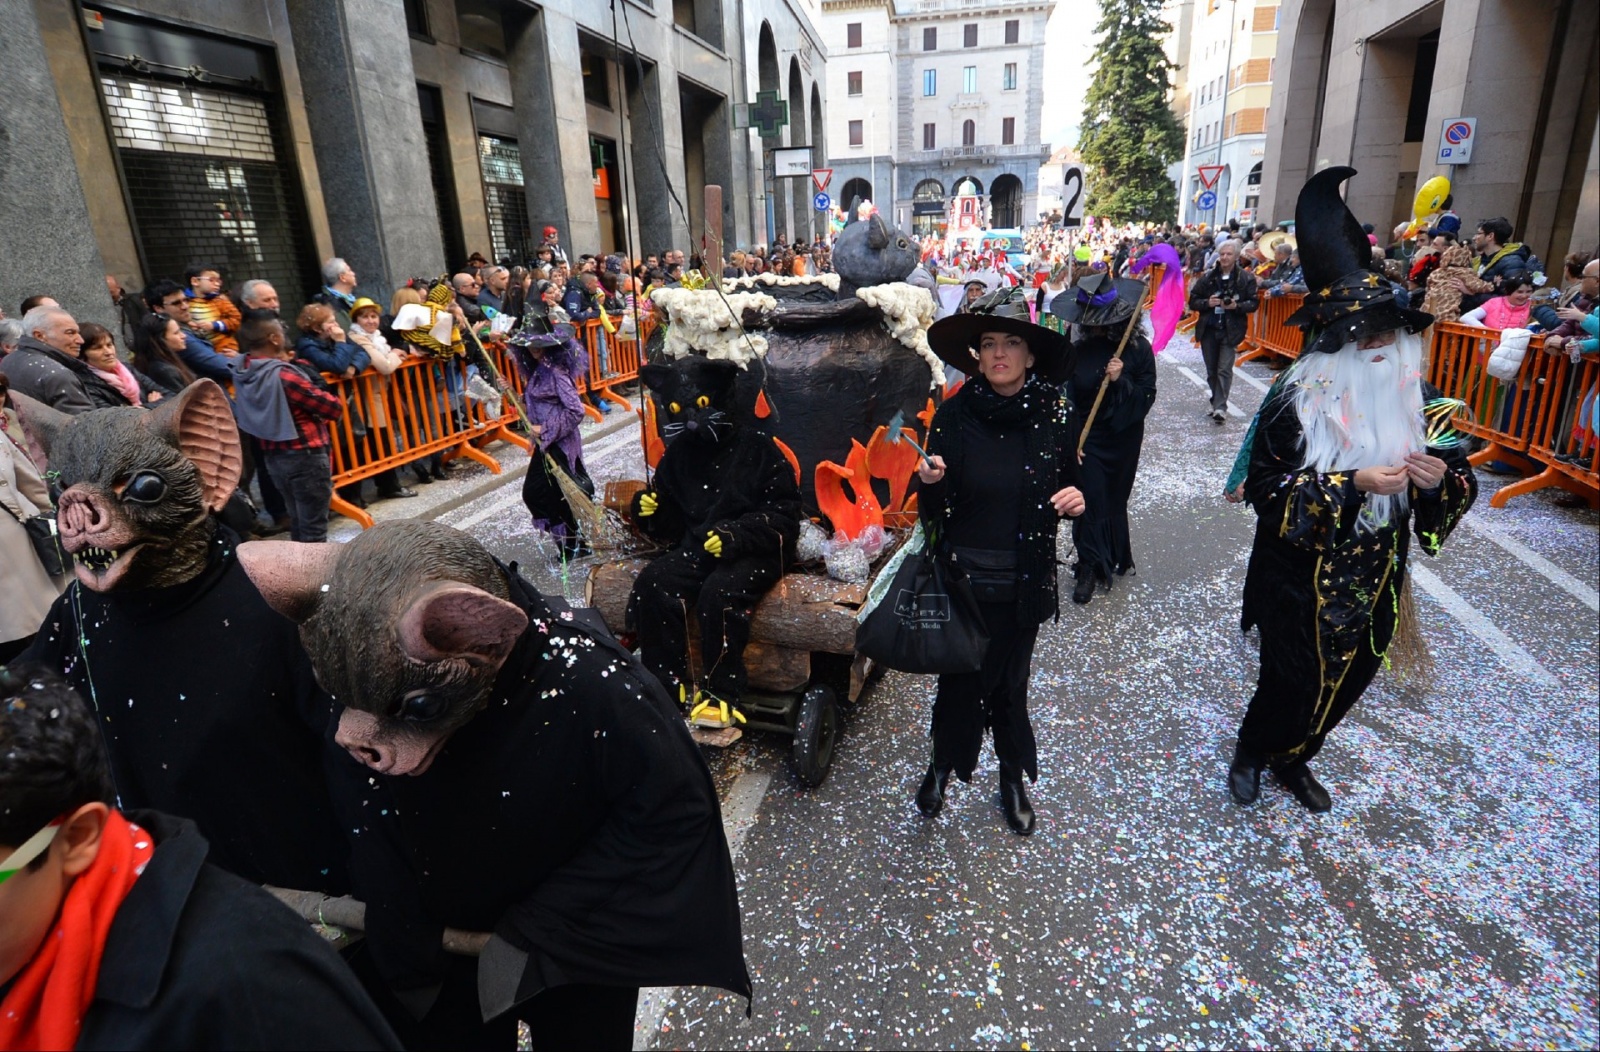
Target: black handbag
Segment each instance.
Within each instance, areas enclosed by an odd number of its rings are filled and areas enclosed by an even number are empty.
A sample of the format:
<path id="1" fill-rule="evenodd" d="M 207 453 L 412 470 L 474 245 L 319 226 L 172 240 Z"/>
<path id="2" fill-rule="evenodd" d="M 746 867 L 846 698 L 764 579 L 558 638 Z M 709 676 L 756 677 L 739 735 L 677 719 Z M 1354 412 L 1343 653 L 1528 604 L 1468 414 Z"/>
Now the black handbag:
<path id="1" fill-rule="evenodd" d="M 71 573 L 72 557 L 61 545 L 55 517 L 53 513 L 35 515 L 21 522 L 47 575 L 55 578 Z"/>
<path id="2" fill-rule="evenodd" d="M 965 572 L 935 550 L 936 546 L 926 545 L 922 551 L 908 556 L 900 565 L 882 601 L 867 616 L 857 631 L 856 648 L 859 653 L 888 668 L 919 674 L 967 673 L 979 670 L 990 640 Z"/>

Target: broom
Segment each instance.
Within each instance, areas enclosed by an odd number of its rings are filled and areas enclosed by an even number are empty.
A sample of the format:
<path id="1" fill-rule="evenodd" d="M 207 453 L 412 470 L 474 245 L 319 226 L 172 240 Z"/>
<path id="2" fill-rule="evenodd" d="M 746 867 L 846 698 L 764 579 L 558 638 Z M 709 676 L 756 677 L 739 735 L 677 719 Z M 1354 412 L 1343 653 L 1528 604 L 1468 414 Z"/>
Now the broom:
<path id="1" fill-rule="evenodd" d="M 609 534 L 604 509 L 593 500 L 578 482 L 550 456 L 543 457 L 545 469 L 555 481 L 566 503 L 593 547 L 616 547 Z M 511 400 L 519 419 L 537 443 L 537 436 L 533 436 L 532 425 L 518 396 L 506 382 L 470 326 L 465 327 L 472 343 L 467 349 L 467 357 L 493 380 L 495 387 Z"/>

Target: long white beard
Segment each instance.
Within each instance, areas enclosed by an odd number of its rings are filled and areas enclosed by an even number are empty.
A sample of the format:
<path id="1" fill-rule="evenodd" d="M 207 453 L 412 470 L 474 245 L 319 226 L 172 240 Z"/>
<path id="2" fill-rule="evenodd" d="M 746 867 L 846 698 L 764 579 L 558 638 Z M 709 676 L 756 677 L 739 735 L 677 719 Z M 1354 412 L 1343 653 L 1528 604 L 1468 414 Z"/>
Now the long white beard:
<path id="1" fill-rule="evenodd" d="M 1421 379 L 1421 339 L 1416 335 L 1401 331 L 1392 345 L 1362 351 L 1349 342 L 1336 352 L 1306 354 L 1290 366 L 1285 379 L 1292 387 L 1292 403 L 1302 427 L 1304 458 L 1301 466 L 1320 472 L 1343 471 L 1402 464 L 1407 454 L 1426 450 Z M 1379 495 L 1369 493 L 1357 529 L 1369 533 L 1406 514 L 1407 494 Z"/>

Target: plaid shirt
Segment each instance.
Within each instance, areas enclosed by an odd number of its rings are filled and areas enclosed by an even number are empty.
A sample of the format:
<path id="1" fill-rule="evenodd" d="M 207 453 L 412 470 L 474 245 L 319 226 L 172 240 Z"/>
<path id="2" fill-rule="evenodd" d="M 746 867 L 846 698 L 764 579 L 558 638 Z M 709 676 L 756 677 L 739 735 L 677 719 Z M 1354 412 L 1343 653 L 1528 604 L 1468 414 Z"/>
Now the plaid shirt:
<path id="1" fill-rule="evenodd" d="M 343 402 L 338 396 L 307 376 L 296 361 L 279 373 L 298 434 L 295 438 L 285 441 L 259 440 L 260 447 L 267 452 L 308 450 L 326 448 L 331 443 L 328 421 L 338 419 L 344 412 Z"/>

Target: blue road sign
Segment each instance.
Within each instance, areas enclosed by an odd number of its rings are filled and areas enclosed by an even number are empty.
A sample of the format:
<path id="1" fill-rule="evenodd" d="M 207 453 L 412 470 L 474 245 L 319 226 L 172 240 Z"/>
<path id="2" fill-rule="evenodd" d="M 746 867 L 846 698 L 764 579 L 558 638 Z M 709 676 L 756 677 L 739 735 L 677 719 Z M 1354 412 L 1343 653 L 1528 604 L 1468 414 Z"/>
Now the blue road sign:
<path id="1" fill-rule="evenodd" d="M 814 195 L 814 209 L 820 212 L 827 211 L 831 208 L 832 201 L 829 195 L 823 192 L 819 192 Z"/>
<path id="2" fill-rule="evenodd" d="M 1201 193 L 1197 203 L 1198 208 L 1203 211 L 1210 211 L 1214 209 L 1217 203 L 1217 196 L 1215 191 L 1207 190 Z"/>

